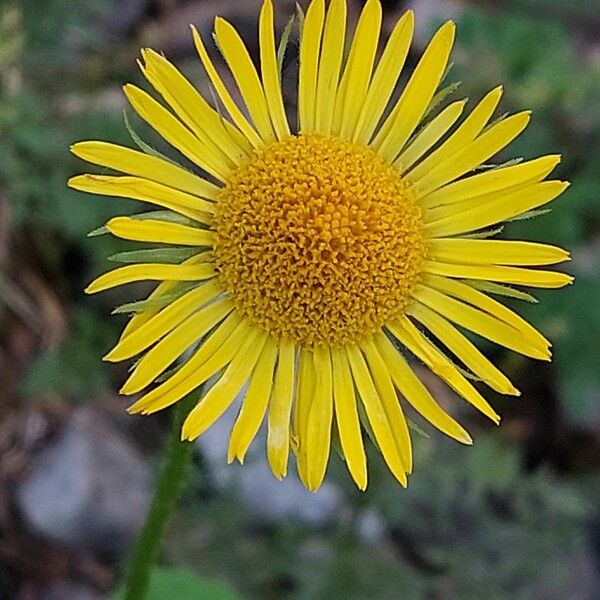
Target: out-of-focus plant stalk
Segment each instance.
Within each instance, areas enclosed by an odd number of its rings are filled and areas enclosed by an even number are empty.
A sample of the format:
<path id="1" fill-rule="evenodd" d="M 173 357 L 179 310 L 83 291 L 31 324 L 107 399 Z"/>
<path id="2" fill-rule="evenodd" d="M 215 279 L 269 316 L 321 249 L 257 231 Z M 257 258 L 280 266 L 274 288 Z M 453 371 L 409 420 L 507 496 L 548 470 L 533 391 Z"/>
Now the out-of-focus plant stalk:
<path id="1" fill-rule="evenodd" d="M 192 458 L 194 444 L 180 440 L 183 421 L 197 400 L 199 394 L 196 393 L 177 403 L 175 408 L 172 425 L 164 459 L 157 482 L 151 506 L 142 530 L 131 553 L 126 576 L 125 600 L 143 600 L 147 596 L 151 572 L 157 560 L 164 531 L 171 512 L 180 496 Z"/>

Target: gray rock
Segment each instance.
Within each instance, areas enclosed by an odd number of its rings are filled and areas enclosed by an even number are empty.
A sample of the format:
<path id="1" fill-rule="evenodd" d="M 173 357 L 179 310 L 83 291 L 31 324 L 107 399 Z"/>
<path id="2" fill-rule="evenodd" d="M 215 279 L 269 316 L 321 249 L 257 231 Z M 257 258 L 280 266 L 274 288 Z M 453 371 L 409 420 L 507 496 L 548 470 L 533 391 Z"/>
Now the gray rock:
<path id="1" fill-rule="evenodd" d="M 144 519 L 150 502 L 152 485 L 151 472 L 139 453 L 97 412 L 88 408 L 80 408 L 75 410 L 56 441 L 37 456 L 31 470 L 16 492 L 16 505 L 23 519 L 31 530 L 65 546 L 121 554 L 133 540 Z"/>
<path id="2" fill-rule="evenodd" d="M 266 435 L 263 429 L 259 432 L 248 453 L 243 466 L 236 463 L 227 466 L 226 458 L 230 432 L 239 410 L 239 403 L 229 409 L 214 425 L 199 438 L 197 444 L 202 454 L 206 458 L 213 477 L 220 488 L 237 491 L 246 508 L 253 517 L 262 523 L 271 524 L 293 521 L 315 527 L 321 527 L 338 520 L 345 511 L 346 505 L 341 489 L 326 480 L 316 493 L 310 492 L 304 488 L 295 471 L 295 466 L 292 459 L 288 468 L 288 476 L 279 482 L 270 470 L 266 457 Z"/>
<path id="3" fill-rule="evenodd" d="M 37 595 L 38 600 L 101 600 L 101 596 L 97 593 L 85 586 L 81 584 L 64 580 L 61 580 L 51 583 L 44 587 Z"/>

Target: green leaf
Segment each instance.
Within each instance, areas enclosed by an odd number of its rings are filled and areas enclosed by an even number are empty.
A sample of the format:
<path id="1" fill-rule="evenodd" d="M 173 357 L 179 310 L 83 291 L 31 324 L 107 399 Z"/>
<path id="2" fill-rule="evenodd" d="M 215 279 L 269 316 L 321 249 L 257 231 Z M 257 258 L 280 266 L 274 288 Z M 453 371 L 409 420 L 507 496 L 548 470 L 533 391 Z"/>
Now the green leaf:
<path id="1" fill-rule="evenodd" d="M 87 234 L 87 237 L 95 237 L 103 235 L 110 233 L 107 227 L 106 226 L 102 226 L 96 229 L 95 229 Z"/>
<path id="2" fill-rule="evenodd" d="M 284 29 L 278 46 L 277 53 L 277 59 L 279 75 L 281 79 L 284 58 L 285 56 L 285 52 L 288 46 L 290 37 L 295 21 L 295 15 L 292 14 L 287 23 Z"/>
<path id="3" fill-rule="evenodd" d="M 202 578 L 190 570 L 181 568 L 173 568 L 157 567 L 151 573 L 149 589 L 145 600 L 165 600 L 169 599 L 180 600 L 239 600 L 240 596 L 236 593 L 225 583 Z M 112 595 L 111 600 L 124 600 L 125 596 L 123 587 Z"/>
<path id="4" fill-rule="evenodd" d="M 499 234 L 504 230 L 503 225 L 493 229 L 486 230 L 465 235 L 460 236 L 464 238 L 475 239 L 484 239 L 492 237 Z"/>
<path id="5" fill-rule="evenodd" d="M 456 91 L 460 86 L 462 82 L 453 82 L 440 90 L 435 94 L 426 110 L 426 111 L 422 119 L 423 122 L 433 111 L 436 108 L 440 105 Z"/>
<path id="6" fill-rule="evenodd" d="M 114 262 L 127 263 L 151 263 L 153 262 L 177 264 L 191 257 L 197 253 L 197 248 L 179 247 L 169 247 L 167 248 L 152 248 L 126 252 L 122 252 L 112 255 L 107 259 Z"/>
<path id="7" fill-rule="evenodd" d="M 512 218 L 506 221 L 509 222 L 521 221 L 535 218 L 551 212 L 551 209 L 536 209 L 523 213 Z"/>
<path id="8" fill-rule="evenodd" d="M 180 297 L 185 293 L 193 288 L 197 284 L 193 283 L 183 283 L 174 291 L 160 296 L 121 305 L 115 308 L 112 312 L 112 314 L 133 314 L 150 309 L 160 309 Z"/>
<path id="9" fill-rule="evenodd" d="M 156 157 L 183 168 L 183 167 L 171 159 L 164 155 L 142 140 L 140 136 L 134 130 L 129 120 L 126 109 L 123 109 L 123 113 L 124 123 L 127 130 L 133 141 L 142 151 L 151 156 Z"/>
<path id="10" fill-rule="evenodd" d="M 525 301 L 533 304 L 538 303 L 538 300 L 530 294 L 507 286 L 491 282 L 476 280 L 464 280 L 464 282 L 472 287 L 481 291 Z"/>
<path id="11" fill-rule="evenodd" d="M 298 19 L 298 24 L 299 36 L 301 39 L 304 24 L 305 16 L 305 14 L 301 6 L 297 1 L 296 4 L 296 11 Z"/>

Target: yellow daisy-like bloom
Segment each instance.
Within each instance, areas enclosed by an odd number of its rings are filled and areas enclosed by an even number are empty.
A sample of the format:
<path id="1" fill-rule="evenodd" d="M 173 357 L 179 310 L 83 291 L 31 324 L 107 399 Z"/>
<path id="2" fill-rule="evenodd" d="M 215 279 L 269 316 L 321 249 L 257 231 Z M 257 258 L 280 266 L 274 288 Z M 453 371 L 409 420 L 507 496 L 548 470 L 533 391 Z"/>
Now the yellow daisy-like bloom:
<path id="1" fill-rule="evenodd" d="M 367 0 L 345 57 L 346 0 L 312 0 L 303 22 L 299 52 L 297 129 L 291 129 L 282 97 L 271 0 L 264 0 L 259 21 L 260 69 L 256 68 L 235 28 L 217 17 L 214 37 L 230 70 L 244 107 L 239 106 L 219 75 L 197 30 L 191 29 L 199 56 L 222 108 L 213 108 L 168 60 L 150 49 L 142 51 L 141 71 L 164 102 L 129 84 L 124 91 L 136 113 L 202 172 L 195 173 L 158 156 L 98 141 L 76 143 L 72 149 L 77 157 L 125 175 L 80 175 L 70 180 L 70 187 L 97 194 L 122 196 L 158 205 L 163 211 L 110 219 L 105 227 L 118 238 L 175 246 L 132 253 L 129 259 L 157 261 L 126 265 L 100 276 L 86 289 L 89 294 L 141 279 L 160 282 L 146 301 L 133 305 L 136 311 L 107 360 L 120 361 L 140 356 L 121 393 L 136 394 L 157 382 L 130 407 L 131 413 L 152 413 L 172 405 L 206 382 L 212 382 L 183 424 L 182 439 L 193 440 L 211 426 L 240 394 L 244 398 L 230 438 L 228 459 L 242 461 L 266 414 L 268 460 L 277 478 L 286 475 L 290 447 L 295 452 L 300 478 L 311 491 L 321 486 L 329 459 L 332 430 L 335 426 L 349 471 L 361 490 L 368 484 L 362 429 L 368 429 L 395 478 L 404 486 L 412 469 L 411 439 L 402 406 L 405 401 L 444 434 L 470 445 L 470 434 L 440 407 L 403 356 L 408 351 L 430 368 L 459 395 L 497 424 L 500 418 L 468 379 L 478 379 L 499 393 L 519 395 L 507 377 L 484 356 L 460 330 L 466 329 L 528 357 L 550 360 L 549 343 L 537 330 L 491 296 L 529 297 L 507 284 L 557 289 L 573 279 L 564 273 L 536 268 L 568 260 L 567 251 L 538 243 L 489 239 L 487 228 L 550 202 L 568 186 L 564 181 L 543 181 L 560 161 L 556 154 L 485 171 L 477 169 L 520 134 L 530 121 L 529 111 L 492 120 L 503 90 L 495 87 L 461 120 L 466 100 L 452 102 L 432 118 L 429 110 L 448 64 L 456 27 L 449 21 L 436 32 L 396 101 L 392 99 L 413 37 L 413 13 L 407 12 L 397 23 L 377 61 L 382 14 L 380 0 Z"/>

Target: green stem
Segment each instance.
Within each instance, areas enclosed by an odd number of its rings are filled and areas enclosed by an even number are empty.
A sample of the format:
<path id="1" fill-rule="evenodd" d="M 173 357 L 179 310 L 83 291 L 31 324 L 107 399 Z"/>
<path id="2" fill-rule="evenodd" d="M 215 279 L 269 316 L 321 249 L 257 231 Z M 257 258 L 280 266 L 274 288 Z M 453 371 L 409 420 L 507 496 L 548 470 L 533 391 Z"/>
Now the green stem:
<path id="1" fill-rule="evenodd" d="M 151 505 L 142 530 L 133 548 L 128 566 L 124 600 L 143 600 L 147 595 L 151 571 L 157 560 L 161 541 L 167 522 L 172 510 L 180 496 L 193 453 L 194 443 L 180 441 L 182 423 L 197 400 L 197 392 L 193 398 L 189 396 L 177 403 L 165 456 L 159 475 Z"/>

